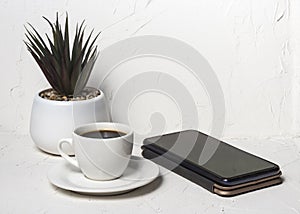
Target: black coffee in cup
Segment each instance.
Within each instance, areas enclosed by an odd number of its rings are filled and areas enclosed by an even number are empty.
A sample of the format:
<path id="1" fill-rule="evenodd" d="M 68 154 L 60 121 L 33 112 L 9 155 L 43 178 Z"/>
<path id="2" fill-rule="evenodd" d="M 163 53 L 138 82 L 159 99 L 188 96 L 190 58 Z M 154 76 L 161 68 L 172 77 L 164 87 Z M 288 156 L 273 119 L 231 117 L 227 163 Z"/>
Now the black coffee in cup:
<path id="1" fill-rule="evenodd" d="M 94 130 L 96 131 L 92 131 L 81 134 L 81 136 L 89 138 L 95 138 L 102 139 L 115 138 L 120 137 L 126 135 L 125 133 L 119 131 L 113 130 Z"/>

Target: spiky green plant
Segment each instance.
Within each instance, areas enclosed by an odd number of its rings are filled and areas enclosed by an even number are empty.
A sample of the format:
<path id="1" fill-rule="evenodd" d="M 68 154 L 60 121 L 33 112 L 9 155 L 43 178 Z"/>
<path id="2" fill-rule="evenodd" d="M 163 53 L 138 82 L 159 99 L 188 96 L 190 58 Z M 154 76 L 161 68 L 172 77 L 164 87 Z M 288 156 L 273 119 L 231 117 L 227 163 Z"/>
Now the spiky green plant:
<path id="1" fill-rule="evenodd" d="M 95 38 L 91 41 L 93 29 L 84 43 L 83 39 L 85 30 L 84 21 L 83 21 L 80 26 L 76 25 L 76 30 L 73 42 L 72 52 L 70 49 L 69 38 L 69 33 L 68 14 L 66 14 L 64 33 L 62 31 L 61 26 L 58 20 L 58 14 L 56 14 L 56 19 L 55 23 L 51 23 L 46 17 L 43 17 L 49 24 L 52 30 L 53 41 L 52 41 L 46 33 L 46 37 L 49 44 L 49 47 L 34 27 L 29 22 L 28 24 L 33 31 L 30 31 L 25 25 L 26 32 L 25 34 L 28 41 L 24 41 L 29 51 L 39 66 L 52 88 L 61 95 L 77 95 L 84 89 L 86 85 L 98 55 L 97 48 L 94 44 L 100 33 L 97 34 Z"/>

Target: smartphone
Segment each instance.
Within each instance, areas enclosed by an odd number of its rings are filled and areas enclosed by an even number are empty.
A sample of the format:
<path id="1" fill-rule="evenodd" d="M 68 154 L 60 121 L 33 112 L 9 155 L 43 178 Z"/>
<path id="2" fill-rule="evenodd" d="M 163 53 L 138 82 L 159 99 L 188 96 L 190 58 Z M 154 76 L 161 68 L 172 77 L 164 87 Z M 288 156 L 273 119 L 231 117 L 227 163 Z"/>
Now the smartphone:
<path id="1" fill-rule="evenodd" d="M 209 191 L 224 197 L 228 197 L 233 196 L 252 191 L 275 185 L 282 183 L 282 180 L 280 176 L 281 172 L 276 175 L 261 179 L 251 182 L 247 182 L 243 184 L 227 187 L 229 186 L 222 186 L 213 182 L 213 181 L 206 178 L 180 165 L 176 165 L 171 161 L 167 159 L 163 156 L 161 156 L 145 148 L 142 152 L 143 157 L 151 160 L 160 165 L 189 180 L 196 184 L 201 186 Z"/>
<path id="2" fill-rule="evenodd" d="M 156 161 L 160 162 L 164 159 L 170 162 L 167 168 L 172 168 L 174 172 L 180 170 L 190 174 L 194 172 L 194 175 L 188 177 L 199 177 L 201 181 L 195 183 L 206 185 L 209 190 L 213 192 L 220 191 L 226 191 L 227 195 L 229 191 L 234 191 L 254 185 L 258 188 L 258 184 L 265 186 L 281 183 L 281 172 L 279 166 L 276 164 L 225 143 L 198 131 L 192 130 L 177 132 L 149 138 L 145 138 L 142 148 L 144 150 L 142 154 L 151 157 L 155 156 Z M 179 169 L 175 169 L 178 165 Z"/>

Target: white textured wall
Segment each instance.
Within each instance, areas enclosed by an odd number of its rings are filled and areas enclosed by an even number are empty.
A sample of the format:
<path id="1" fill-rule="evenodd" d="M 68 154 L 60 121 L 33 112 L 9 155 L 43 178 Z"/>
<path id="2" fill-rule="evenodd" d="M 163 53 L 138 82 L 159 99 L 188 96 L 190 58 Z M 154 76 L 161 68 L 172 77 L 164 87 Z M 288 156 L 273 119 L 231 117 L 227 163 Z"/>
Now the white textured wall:
<path id="1" fill-rule="evenodd" d="M 233 0 L 229 1 L 219 0 L 118 0 L 111 1 L 107 0 L 64 1 L 60 0 L 46 1 L 24 0 L 12 0 L 8 1 L 0 0 L 0 19 L 1 27 L 0 42 L 1 74 L 0 95 L 1 99 L 0 108 L 0 132 L 28 133 L 29 118 L 33 95 L 39 90 L 47 86 L 45 79 L 23 45 L 24 33 L 23 25 L 27 22 L 31 23 L 43 32 L 48 31 L 48 25 L 42 20 L 41 15 L 54 19 L 56 10 L 61 15 L 68 11 L 72 26 L 76 22 L 85 19 L 88 26 L 103 31 L 102 37 L 99 41 L 100 47 L 104 48 L 115 42 L 132 36 L 150 34 L 169 36 L 182 40 L 196 48 L 208 60 L 215 71 L 223 88 L 226 104 L 226 121 L 224 133 L 224 137 L 267 137 L 275 135 L 296 135 L 300 126 L 299 94 L 300 90 L 300 65 L 297 59 L 300 55 L 299 34 L 300 6 L 296 0 L 253 0 L 243 1 Z"/>

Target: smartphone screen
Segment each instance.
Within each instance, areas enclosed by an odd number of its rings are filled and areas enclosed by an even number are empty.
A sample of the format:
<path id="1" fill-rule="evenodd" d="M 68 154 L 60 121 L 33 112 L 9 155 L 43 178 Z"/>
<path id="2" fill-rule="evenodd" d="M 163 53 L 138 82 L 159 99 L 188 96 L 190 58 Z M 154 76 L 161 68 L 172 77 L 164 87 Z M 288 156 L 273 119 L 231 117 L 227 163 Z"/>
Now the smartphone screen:
<path id="1" fill-rule="evenodd" d="M 167 158 L 179 163 L 184 166 L 214 181 L 223 185 L 234 185 L 274 175 L 279 171 L 278 165 L 237 148 L 195 130 L 189 130 L 150 138 L 144 140 L 145 148 L 149 149 L 159 154 L 164 154 Z"/>

